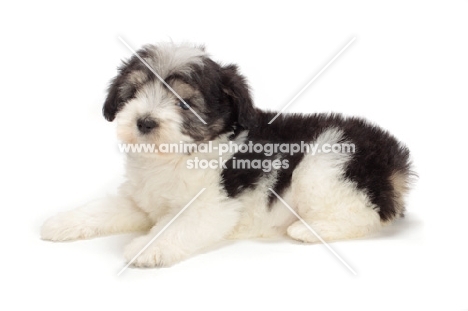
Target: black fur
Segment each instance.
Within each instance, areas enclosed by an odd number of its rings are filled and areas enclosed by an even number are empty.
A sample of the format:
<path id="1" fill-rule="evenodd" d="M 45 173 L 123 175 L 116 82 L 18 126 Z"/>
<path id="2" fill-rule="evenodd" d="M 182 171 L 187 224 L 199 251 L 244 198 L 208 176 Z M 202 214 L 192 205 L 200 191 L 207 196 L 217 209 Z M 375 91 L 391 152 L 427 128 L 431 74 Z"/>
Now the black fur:
<path id="1" fill-rule="evenodd" d="M 238 125 L 245 129 L 250 129 L 256 126 L 257 116 L 258 111 L 254 108 L 248 85 L 245 78 L 239 74 L 237 66 L 233 65 L 229 65 L 221 68 L 221 78 L 223 90 L 234 114 L 237 125 Z"/>
<path id="2" fill-rule="evenodd" d="M 344 134 L 343 141 L 355 144 L 356 150 L 348 163 L 343 177 L 355 183 L 358 189 L 362 190 L 368 194 L 372 203 L 379 207 L 379 215 L 383 221 L 391 219 L 396 216 L 397 211 L 394 190 L 389 177 L 397 171 L 409 176 L 411 174 L 410 169 L 409 150 L 387 132 L 359 118 L 346 118 L 338 114 L 313 114 L 309 115 L 291 114 L 283 114 L 271 124 L 267 123 L 277 114 L 272 112 L 257 112 L 257 126 L 250 130 L 246 140 L 254 143 L 289 143 L 312 142 L 325 130 L 329 128 L 337 128 L 343 130 Z M 222 172 L 224 186 L 229 196 L 236 197 L 247 189 L 254 188 L 256 183 L 267 174 L 273 174 L 254 169 L 246 170 L 235 170 L 230 166 Z M 304 156 L 301 152 L 292 155 L 280 153 L 275 156 L 289 161 L 289 168 L 285 170 L 279 170 L 273 190 L 281 195 L 290 185 L 293 172 Z M 239 153 L 233 156 L 237 158 L 264 159 L 264 154 L 243 154 Z M 270 205 L 277 199 L 273 194 L 268 193 Z"/>
<path id="3" fill-rule="evenodd" d="M 233 107 L 237 105 L 242 105 L 241 101 L 232 98 L 230 94 L 237 88 L 237 84 L 225 85 L 226 74 L 223 67 L 206 57 L 203 61 L 203 66 L 194 66 L 188 77 L 177 73 L 170 76 L 167 80 L 179 79 L 190 85 L 199 91 L 202 96 L 199 100 L 191 100 L 191 106 L 206 123 L 205 126 L 190 110 L 184 114 L 183 133 L 192 137 L 197 141 L 205 141 L 212 140 L 222 134 L 232 131 L 233 124 L 239 123 L 237 113 Z M 240 87 L 245 90 L 244 85 Z M 250 99 L 250 94 L 246 96 Z M 240 75 L 236 73 L 239 78 Z"/>

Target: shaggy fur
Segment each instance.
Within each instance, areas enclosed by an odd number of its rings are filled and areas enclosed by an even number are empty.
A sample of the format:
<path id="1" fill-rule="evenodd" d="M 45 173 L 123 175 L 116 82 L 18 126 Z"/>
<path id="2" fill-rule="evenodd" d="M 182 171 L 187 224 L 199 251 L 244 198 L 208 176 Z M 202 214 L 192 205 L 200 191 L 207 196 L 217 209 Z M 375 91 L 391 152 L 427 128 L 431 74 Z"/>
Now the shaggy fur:
<path id="1" fill-rule="evenodd" d="M 120 188 L 117 196 L 90 203 L 74 210 L 56 215 L 45 222 L 41 233 L 43 239 L 57 241 L 81 239 L 116 233 L 142 231 L 146 233 L 132 241 L 125 249 L 125 257 L 128 262 L 158 234 L 158 238 L 132 263 L 136 266 L 169 266 L 224 239 L 288 236 L 296 240 L 307 242 L 317 242 L 317 238 L 268 190 L 273 189 L 326 241 L 356 238 L 375 232 L 384 224 L 402 216 L 411 173 L 408 149 L 387 132 L 359 118 L 347 118 L 337 114 L 284 114 L 268 125 L 275 114 L 254 108 L 246 80 L 234 65 L 223 66 L 211 60 L 202 47 L 170 43 L 146 46 L 137 52 L 185 101 L 181 101 L 134 55 L 119 68 L 118 75 L 112 80 L 103 109 L 106 120 L 117 122 L 117 135 L 123 143 L 160 145 L 181 142 L 198 144 L 210 141 L 215 145 L 232 142 L 237 145 L 250 142 L 264 146 L 273 143 L 313 143 L 318 145 L 351 143 L 355 145 L 355 153 L 340 152 L 308 154 L 300 153 L 292 154 L 278 149 L 271 154 L 233 151 L 222 155 L 226 166 L 204 169 L 191 167 L 187 164 L 196 159 L 218 160 L 218 152 L 140 153 L 128 153 L 126 159 L 126 181 Z M 239 160 L 275 160 L 286 165 L 270 170 L 254 167 L 242 169 L 236 166 Z M 164 232 L 160 233 L 164 226 L 203 188 L 207 188 Z M 203 124 L 185 105 L 190 105 L 207 124 Z"/>

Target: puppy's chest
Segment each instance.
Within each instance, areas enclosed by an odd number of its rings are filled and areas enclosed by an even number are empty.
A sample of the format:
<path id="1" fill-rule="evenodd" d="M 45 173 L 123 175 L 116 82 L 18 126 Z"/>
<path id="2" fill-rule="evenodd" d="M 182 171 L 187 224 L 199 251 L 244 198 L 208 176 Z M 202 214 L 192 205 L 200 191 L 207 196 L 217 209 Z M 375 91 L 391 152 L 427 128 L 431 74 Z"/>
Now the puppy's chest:
<path id="1" fill-rule="evenodd" d="M 128 160 L 127 167 L 128 189 L 129 193 L 140 208 L 151 214 L 159 214 L 170 209 L 178 209 L 182 208 L 204 188 L 208 188 L 212 191 L 220 188 L 220 174 L 219 170 L 207 169 L 204 170 L 187 168 L 186 161 L 171 161 L 154 159 L 152 160 Z"/>

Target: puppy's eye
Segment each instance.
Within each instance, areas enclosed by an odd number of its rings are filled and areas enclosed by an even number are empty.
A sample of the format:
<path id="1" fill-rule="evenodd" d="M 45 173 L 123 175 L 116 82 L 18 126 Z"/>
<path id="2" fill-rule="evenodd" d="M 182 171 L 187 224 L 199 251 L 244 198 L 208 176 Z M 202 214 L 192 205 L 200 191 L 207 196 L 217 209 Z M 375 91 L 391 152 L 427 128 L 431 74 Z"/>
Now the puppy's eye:
<path id="1" fill-rule="evenodd" d="M 190 103 L 186 100 L 185 101 L 184 99 L 185 103 L 184 102 L 180 100 L 177 105 L 183 109 L 186 110 L 190 109 L 189 108 Z"/>

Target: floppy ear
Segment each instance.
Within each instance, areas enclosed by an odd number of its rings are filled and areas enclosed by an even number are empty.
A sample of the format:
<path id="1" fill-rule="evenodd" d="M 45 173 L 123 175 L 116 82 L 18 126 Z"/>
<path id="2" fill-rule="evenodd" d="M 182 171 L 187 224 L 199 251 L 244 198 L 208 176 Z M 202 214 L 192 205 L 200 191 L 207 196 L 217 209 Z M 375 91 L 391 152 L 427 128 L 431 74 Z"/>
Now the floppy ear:
<path id="1" fill-rule="evenodd" d="M 128 62 L 124 62 L 118 69 L 118 74 L 111 82 L 108 89 L 108 94 L 103 107 L 103 116 L 109 121 L 113 121 L 116 115 L 126 102 L 134 97 L 138 87 L 146 81 L 148 75 L 138 74 L 141 72 L 137 70 L 143 65 L 134 55 Z M 138 73 L 132 78 L 132 72 Z"/>
<path id="2" fill-rule="evenodd" d="M 221 68 L 221 76 L 223 92 L 224 92 L 233 109 L 237 123 L 245 129 L 253 128 L 256 124 L 256 119 L 257 111 L 253 104 L 248 85 L 245 78 L 240 74 L 238 73 L 238 69 L 236 65 L 229 65 Z"/>
<path id="3" fill-rule="evenodd" d="M 116 114 L 118 111 L 122 101 L 119 94 L 120 79 L 121 75 L 120 74 L 113 79 L 108 89 L 108 94 L 102 109 L 105 119 L 111 122 L 115 119 Z"/>
<path id="4" fill-rule="evenodd" d="M 118 67 L 118 74 L 111 82 L 108 89 L 108 94 L 102 109 L 104 117 L 109 121 L 113 121 L 116 115 L 126 102 L 134 97 L 138 87 L 139 87 L 148 80 L 148 70 L 137 56 L 133 55 L 129 60 L 123 61 L 122 65 Z M 141 48 L 143 49 L 136 52 L 143 58 L 148 57 L 150 46 Z M 137 74 L 132 76 L 133 72 Z"/>

